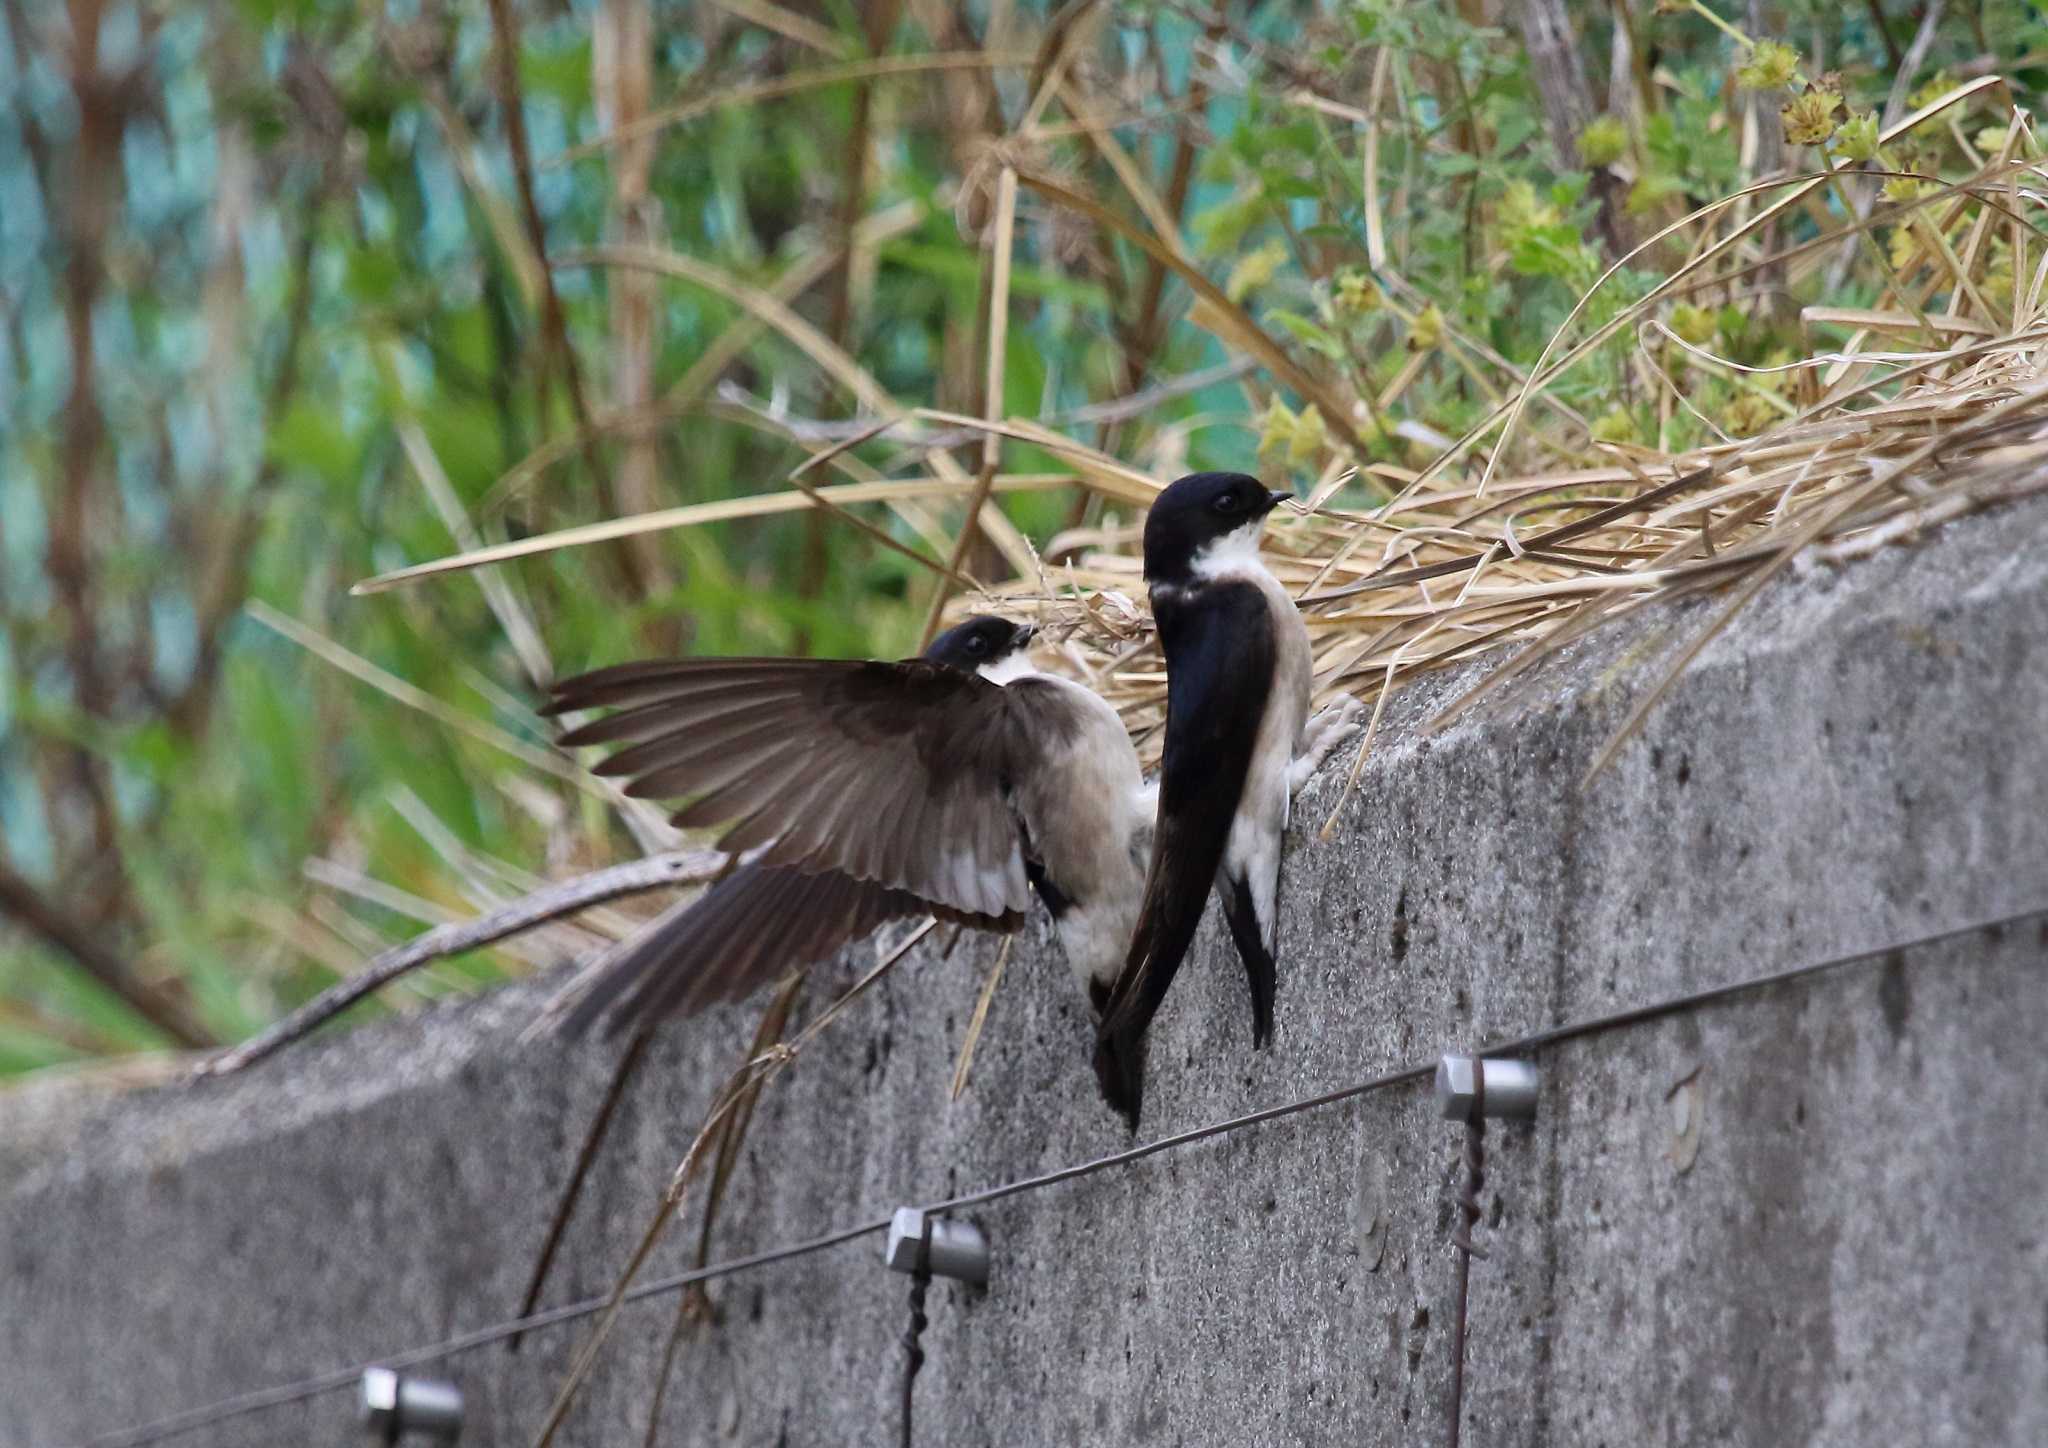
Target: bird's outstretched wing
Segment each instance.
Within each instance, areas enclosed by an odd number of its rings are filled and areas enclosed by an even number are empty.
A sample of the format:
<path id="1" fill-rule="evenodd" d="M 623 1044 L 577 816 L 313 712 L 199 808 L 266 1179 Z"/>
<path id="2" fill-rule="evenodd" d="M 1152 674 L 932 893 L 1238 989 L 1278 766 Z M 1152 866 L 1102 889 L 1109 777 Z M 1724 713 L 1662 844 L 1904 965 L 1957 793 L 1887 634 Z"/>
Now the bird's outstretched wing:
<path id="1" fill-rule="evenodd" d="M 680 827 L 728 826 L 719 847 L 734 855 L 756 850 L 749 863 L 840 873 L 913 896 L 944 912 L 999 918 L 1028 909 L 1029 883 L 1006 787 L 1020 770 L 1031 768 L 1038 749 L 1023 696 L 962 671 L 915 659 L 894 663 L 828 660 L 708 659 L 625 664 L 557 684 L 548 714 L 608 706 L 618 711 L 564 735 L 563 745 L 628 743 L 596 768 L 601 774 L 630 776 L 629 795 L 686 799 L 673 819 Z"/>
<path id="2" fill-rule="evenodd" d="M 836 871 L 809 873 L 795 867 L 755 865 L 742 866 L 692 900 L 666 912 L 598 961 L 589 984 L 560 1022 L 564 1033 L 581 1033 L 603 1018 L 608 1032 L 694 1014 L 713 1005 L 741 999 L 780 976 L 815 965 L 889 921 L 924 914 L 933 906 L 913 893 L 863 881 Z M 1013 930 L 1022 923 L 1023 915 L 969 916 L 941 910 L 943 916 L 981 929 Z"/>
<path id="3" fill-rule="evenodd" d="M 1142 1100 L 1141 1041 L 1193 939 L 1221 860 L 1250 765 L 1272 678 L 1274 650 L 1268 606 L 1256 585 L 1220 582 L 1157 600 L 1155 611 L 1168 667 L 1168 710 L 1154 851 L 1137 929 L 1098 1035 L 1096 1066 L 1103 1095 L 1136 1126 Z"/>

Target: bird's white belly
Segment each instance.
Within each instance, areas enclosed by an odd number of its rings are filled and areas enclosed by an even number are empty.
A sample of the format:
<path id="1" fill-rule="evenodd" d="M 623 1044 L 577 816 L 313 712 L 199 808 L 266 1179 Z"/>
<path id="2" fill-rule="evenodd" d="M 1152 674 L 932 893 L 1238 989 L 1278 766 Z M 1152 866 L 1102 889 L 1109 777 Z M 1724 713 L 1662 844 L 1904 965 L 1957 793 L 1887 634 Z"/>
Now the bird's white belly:
<path id="1" fill-rule="evenodd" d="M 1040 827 L 1036 834 L 1047 873 L 1056 883 L 1077 882 L 1064 885 L 1073 902 L 1056 922 L 1065 954 L 1084 992 L 1091 982 L 1105 989 L 1113 985 L 1123 967 L 1142 903 L 1153 822 L 1147 792 L 1123 723 L 1104 700 L 1078 685 L 1067 684 L 1082 701 L 1084 726 L 1071 742 L 1063 768 L 1048 772 L 1071 787 L 1061 799 L 1026 802 L 1030 814 L 1041 821 L 1058 820 L 1058 829 Z"/>
<path id="2" fill-rule="evenodd" d="M 1291 809 L 1289 771 L 1308 715 L 1312 662 L 1294 604 L 1271 574 L 1257 562 L 1232 574 L 1258 587 L 1274 615 L 1275 658 L 1271 690 L 1259 728 L 1238 809 L 1226 844 L 1223 874 L 1244 878 L 1250 887 L 1261 934 L 1269 951 L 1275 945 L 1280 852 Z"/>

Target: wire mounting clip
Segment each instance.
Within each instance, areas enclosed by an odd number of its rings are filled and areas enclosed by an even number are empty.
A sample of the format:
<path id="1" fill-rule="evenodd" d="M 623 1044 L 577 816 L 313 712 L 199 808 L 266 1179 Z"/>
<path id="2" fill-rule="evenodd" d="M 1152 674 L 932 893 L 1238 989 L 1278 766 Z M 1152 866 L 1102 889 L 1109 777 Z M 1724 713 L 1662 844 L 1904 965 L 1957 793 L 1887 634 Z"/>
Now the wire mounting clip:
<path id="1" fill-rule="evenodd" d="M 464 1402 L 462 1391 L 453 1383 L 430 1379 L 405 1377 L 391 1369 L 379 1367 L 365 1370 L 360 1383 L 361 1418 L 375 1444 L 396 1445 L 410 1433 L 436 1443 L 451 1444 L 457 1441 L 463 1424 Z"/>
<path id="2" fill-rule="evenodd" d="M 1540 1074 L 1532 1060 L 1483 1057 L 1447 1053 L 1440 1059 L 1435 1078 L 1435 1094 L 1443 1119 L 1470 1123 L 1477 1119 L 1530 1119 L 1536 1115 Z"/>
<path id="3" fill-rule="evenodd" d="M 981 1229 L 963 1219 L 942 1216 L 914 1207 L 900 1207 L 894 1212 L 884 1248 L 885 1265 L 895 1271 L 914 1275 L 921 1267 L 930 1274 L 976 1285 L 988 1283 L 991 1249 Z"/>

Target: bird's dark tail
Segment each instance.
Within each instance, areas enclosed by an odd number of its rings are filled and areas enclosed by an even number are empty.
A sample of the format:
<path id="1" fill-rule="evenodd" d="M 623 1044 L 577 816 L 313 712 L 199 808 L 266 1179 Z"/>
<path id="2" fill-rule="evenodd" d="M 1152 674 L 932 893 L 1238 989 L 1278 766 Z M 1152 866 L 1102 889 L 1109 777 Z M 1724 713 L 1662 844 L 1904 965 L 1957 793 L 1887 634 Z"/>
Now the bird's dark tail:
<path id="1" fill-rule="evenodd" d="M 1144 1057 L 1144 1038 L 1142 1029 L 1132 1032 L 1111 1029 L 1106 1025 L 1098 1034 L 1095 1062 L 1099 1088 L 1106 1103 L 1124 1117 L 1133 1133 L 1137 1130 L 1142 1108 Z"/>
<path id="2" fill-rule="evenodd" d="M 794 867 L 751 865 L 736 869 L 693 902 L 671 908 L 593 967 L 593 979 L 563 1018 L 559 1029 L 570 1035 L 604 1021 L 607 1033 L 696 1013 L 712 1005 L 743 998 L 784 973 L 819 963 L 887 921 L 921 913 L 929 906 L 913 894 L 828 871 L 809 875 Z M 984 929 L 1014 929 L 1021 918 L 949 915 L 945 918 Z"/>
<path id="3" fill-rule="evenodd" d="M 673 959 L 679 946 L 688 940 L 687 918 L 695 902 L 679 902 L 645 925 L 635 935 L 611 947 L 586 969 L 589 979 L 555 1023 L 555 1029 L 564 1036 L 580 1036 L 601 1025 L 605 1036 L 615 1035 L 628 1020 L 639 1016 L 630 1004 L 648 990 L 650 976 Z"/>
<path id="4" fill-rule="evenodd" d="M 1269 1043 L 1273 1024 L 1277 976 L 1274 958 L 1264 943 L 1248 880 L 1240 879 L 1218 881 L 1225 886 L 1218 892 L 1232 936 L 1247 973 L 1252 1003 L 1254 1048 L 1262 1048 Z"/>
<path id="5" fill-rule="evenodd" d="M 1222 848 L 1220 832 L 1181 829 L 1161 833 L 1157 843 L 1145 901 L 1127 957 L 1098 1030 L 1097 1073 L 1104 1098 L 1136 1128 L 1142 1096 L 1143 1055 L 1139 1047 L 1184 960 L 1201 918 Z M 1182 882 L 1199 879 L 1202 888 L 1190 889 Z M 1192 863 L 1181 860 L 1193 841 Z"/>
<path id="6" fill-rule="evenodd" d="M 1095 1063 L 1100 1091 L 1108 1105 L 1123 1115 L 1134 1132 L 1138 1126 L 1142 1105 L 1145 1037 L 1175 972 L 1168 967 L 1133 972 L 1126 966 L 1127 988 L 1115 996 L 1098 1029 Z"/>

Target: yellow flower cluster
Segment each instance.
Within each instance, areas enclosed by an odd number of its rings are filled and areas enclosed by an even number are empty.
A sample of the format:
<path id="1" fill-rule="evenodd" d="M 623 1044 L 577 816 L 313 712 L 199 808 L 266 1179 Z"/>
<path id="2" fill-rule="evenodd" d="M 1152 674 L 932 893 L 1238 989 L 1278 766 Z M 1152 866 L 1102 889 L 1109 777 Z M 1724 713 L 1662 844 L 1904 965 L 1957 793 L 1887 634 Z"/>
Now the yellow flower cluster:
<path id="1" fill-rule="evenodd" d="M 1711 341 L 1719 328 L 1714 312 L 1709 308 L 1688 304 L 1681 304 L 1673 308 L 1668 322 L 1672 331 L 1688 344 L 1702 346 Z"/>
<path id="2" fill-rule="evenodd" d="M 1285 264 L 1288 254 L 1284 244 L 1276 239 L 1268 242 L 1239 259 L 1227 276 L 1224 291 L 1231 302 L 1241 302 L 1244 297 L 1268 284 Z"/>
<path id="3" fill-rule="evenodd" d="M 1750 50 L 1748 62 L 1737 70 L 1737 82 L 1744 90 L 1767 91 L 1781 88 L 1789 84 L 1798 72 L 1799 55 L 1791 46 L 1775 41 L 1761 41 Z"/>
<path id="4" fill-rule="evenodd" d="M 1825 143 L 1834 135 L 1837 128 L 1835 113 L 1842 105 L 1842 98 L 1834 92 L 1820 89 L 1809 89 L 1780 108 L 1786 142 L 1796 145 L 1817 145 Z"/>
<path id="5" fill-rule="evenodd" d="M 1334 304 L 1338 312 L 1359 315 L 1371 313 L 1381 306 L 1383 299 L 1377 285 L 1366 272 L 1353 269 L 1339 273 L 1335 280 Z"/>
<path id="6" fill-rule="evenodd" d="M 1640 435 L 1634 418 L 1626 409 L 1616 408 L 1595 421 L 1591 428 L 1591 436 L 1597 442 L 1632 444 L 1640 442 Z"/>
<path id="7" fill-rule="evenodd" d="M 1444 320 L 1441 310 L 1435 303 L 1431 303 L 1413 321 L 1407 343 L 1410 350 L 1419 352 L 1433 350 L 1441 344 L 1443 336 Z"/>
<path id="8" fill-rule="evenodd" d="M 1721 416 L 1722 425 L 1732 436 L 1747 437 L 1760 433 L 1779 417 L 1779 412 L 1763 396 L 1745 391 L 1732 398 L 1723 410 Z"/>
<path id="9" fill-rule="evenodd" d="M 1320 457 L 1327 443 L 1327 427 L 1321 414 L 1312 404 L 1296 414 L 1276 395 L 1272 400 L 1264 417 L 1258 449 L 1259 457 L 1283 452 L 1289 465 L 1297 467 L 1314 461 Z"/>
<path id="10" fill-rule="evenodd" d="M 1587 166 L 1593 168 L 1608 166 L 1619 160 L 1626 154 L 1629 136 L 1626 127 L 1621 120 L 1611 115 L 1604 114 L 1591 120 L 1576 141 L 1580 160 Z"/>
<path id="11" fill-rule="evenodd" d="M 1876 159 L 1879 151 L 1879 132 L 1878 119 L 1874 112 L 1865 111 L 1850 116 L 1840 127 L 1836 134 L 1837 149 L 1844 158 L 1854 164 Z"/>

